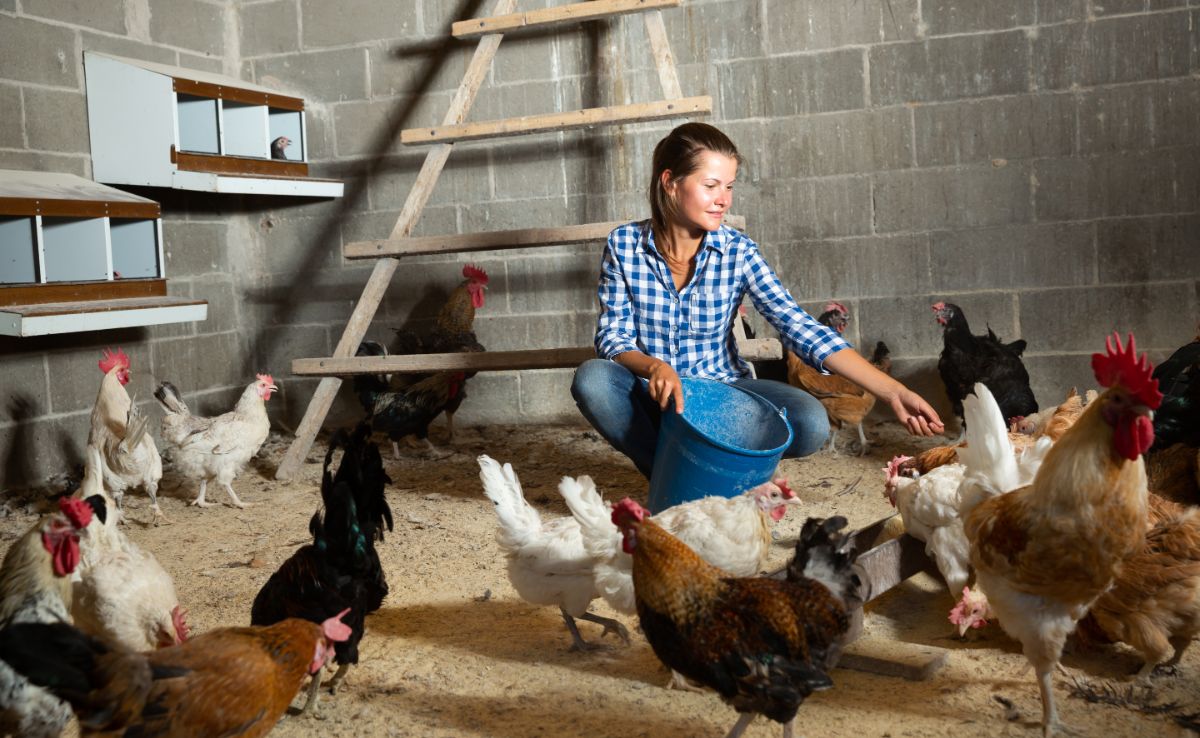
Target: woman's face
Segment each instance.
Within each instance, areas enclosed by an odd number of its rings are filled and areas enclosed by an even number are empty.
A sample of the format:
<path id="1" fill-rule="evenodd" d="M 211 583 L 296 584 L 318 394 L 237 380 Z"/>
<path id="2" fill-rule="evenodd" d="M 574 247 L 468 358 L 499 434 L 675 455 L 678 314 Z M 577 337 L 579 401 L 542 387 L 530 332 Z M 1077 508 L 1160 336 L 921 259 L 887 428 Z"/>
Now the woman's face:
<path id="1" fill-rule="evenodd" d="M 705 150 L 699 154 L 698 168 L 679 182 L 671 182 L 672 173 L 668 170 L 663 173 L 664 183 L 667 194 L 674 198 L 678 211 L 679 225 L 689 229 L 712 231 L 718 229 L 725 214 L 731 206 L 734 182 L 737 172 L 737 161 L 725 155 Z"/>

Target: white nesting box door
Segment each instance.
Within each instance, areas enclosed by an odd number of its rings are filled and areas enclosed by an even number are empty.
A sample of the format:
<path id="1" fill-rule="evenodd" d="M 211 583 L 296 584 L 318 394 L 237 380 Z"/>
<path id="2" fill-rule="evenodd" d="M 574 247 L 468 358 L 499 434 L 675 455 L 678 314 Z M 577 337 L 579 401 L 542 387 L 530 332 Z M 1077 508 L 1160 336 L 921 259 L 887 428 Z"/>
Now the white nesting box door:
<path id="1" fill-rule="evenodd" d="M 170 183 L 174 167 L 169 156 L 170 147 L 177 144 L 177 128 L 173 82 L 169 77 L 101 56 L 85 53 L 85 68 L 89 89 L 87 100 L 94 179 L 98 181 L 116 184 L 162 186 Z"/>

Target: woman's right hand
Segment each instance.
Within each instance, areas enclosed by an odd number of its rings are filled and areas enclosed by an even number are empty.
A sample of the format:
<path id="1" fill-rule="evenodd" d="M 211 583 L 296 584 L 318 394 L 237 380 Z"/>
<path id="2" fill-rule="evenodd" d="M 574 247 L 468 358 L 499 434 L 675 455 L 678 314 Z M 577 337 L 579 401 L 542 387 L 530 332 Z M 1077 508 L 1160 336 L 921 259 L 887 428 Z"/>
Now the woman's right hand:
<path id="1" fill-rule="evenodd" d="M 673 397 L 676 413 L 682 413 L 684 409 L 684 396 L 681 381 L 677 373 L 671 365 L 663 361 L 654 359 L 654 364 L 650 367 L 647 377 L 649 383 L 648 388 L 651 398 L 659 404 L 661 410 L 666 411 L 669 402 Z"/>

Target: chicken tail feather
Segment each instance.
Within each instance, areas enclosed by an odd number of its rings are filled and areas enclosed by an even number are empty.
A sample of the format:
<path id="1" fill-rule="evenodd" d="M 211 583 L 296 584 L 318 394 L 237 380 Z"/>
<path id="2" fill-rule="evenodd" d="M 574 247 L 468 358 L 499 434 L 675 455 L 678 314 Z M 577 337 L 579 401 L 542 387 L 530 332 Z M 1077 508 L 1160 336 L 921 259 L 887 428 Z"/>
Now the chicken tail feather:
<path id="1" fill-rule="evenodd" d="M 477 460 L 480 466 L 480 476 L 485 493 L 495 506 L 500 525 L 496 539 L 507 552 L 516 552 L 541 530 L 541 521 L 537 511 L 528 504 L 524 497 L 520 482 L 510 464 L 501 465 L 486 455 L 481 455 Z"/>
<path id="2" fill-rule="evenodd" d="M 841 515 L 828 518 L 809 518 L 804 525 L 796 545 L 794 558 L 787 568 L 786 578 L 790 581 L 809 579 L 820 582 L 849 609 L 861 604 L 863 589 L 863 580 L 854 566 L 858 553 L 854 548 L 851 537 L 842 531 L 847 525 L 847 519 Z"/>
<path id="3" fill-rule="evenodd" d="M 591 558 L 604 559 L 619 547 L 620 534 L 617 528 L 612 524 L 610 507 L 605 503 L 590 476 L 581 476 L 577 478 L 564 477 L 559 484 L 559 490 L 573 516 L 580 525 L 585 549 Z"/>
<path id="4" fill-rule="evenodd" d="M 46 689 L 75 707 L 80 707 L 92 689 L 90 677 L 97 657 L 108 652 L 108 646 L 64 622 L 52 623 L 15 623 L 0 630 L 0 659 L 27 678 L 31 682 Z"/>
<path id="5" fill-rule="evenodd" d="M 168 381 L 163 381 L 154 392 L 154 395 L 159 401 L 167 412 L 187 416 L 191 414 L 189 409 L 182 399 L 180 394 L 176 387 Z"/>

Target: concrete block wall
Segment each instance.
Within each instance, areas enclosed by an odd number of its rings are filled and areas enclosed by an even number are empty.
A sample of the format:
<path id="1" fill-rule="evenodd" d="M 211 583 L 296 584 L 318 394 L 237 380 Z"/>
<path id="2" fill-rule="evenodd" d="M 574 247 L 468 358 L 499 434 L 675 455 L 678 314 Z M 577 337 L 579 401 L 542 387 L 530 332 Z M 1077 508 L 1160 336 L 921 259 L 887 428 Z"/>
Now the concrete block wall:
<path id="1" fill-rule="evenodd" d="M 864 347 L 888 340 L 901 378 L 937 400 L 936 358 L 941 338 L 928 306 L 940 298 L 960 303 L 978 333 L 988 324 L 1006 338 L 1024 336 L 1036 393 L 1048 405 L 1069 384 L 1088 384 L 1087 357 L 1110 329 L 1133 330 L 1158 359 L 1195 333 L 1200 273 L 1200 149 L 1192 135 L 1200 108 L 1200 8 L 1181 0 L 1001 0 L 991 3 L 953 3 L 936 0 L 691 0 L 664 14 L 685 95 L 713 95 L 715 123 L 731 134 L 746 158 L 733 206 L 800 302 L 811 309 L 836 298 L 852 309 L 851 338 Z M 100 347 L 122 344 L 142 370 L 132 387 L 145 402 L 158 378 L 177 380 L 204 411 L 222 410 L 254 371 L 272 370 L 286 388 L 272 409 L 281 429 L 295 428 L 316 382 L 289 377 L 290 359 L 331 353 L 373 265 L 341 258 L 343 243 L 386 235 L 397 219 L 426 151 L 398 145 L 398 130 L 441 122 L 475 45 L 449 38 L 451 21 L 490 14 L 493 0 L 94 0 L 0 0 L 0 167 L 90 174 L 81 51 L 91 49 L 231 74 L 305 97 L 313 173 L 346 180 L 346 197 L 330 201 L 214 196 L 158 190 L 140 192 L 163 203 L 171 290 L 208 297 L 212 317 L 202 324 L 0 342 L 7 377 L 0 420 L 0 485 L 32 482 L 80 460 Z M 414 232 L 419 235 L 572 224 L 643 215 L 650 152 L 675 121 L 471 143 L 456 148 Z M 507 36 L 468 119 L 478 120 L 661 99 L 641 16 L 633 17 Z M 581 345 L 592 338 L 597 244 L 477 255 L 493 281 L 476 326 L 482 343 L 494 349 Z M 568 394 L 569 371 L 479 374 L 459 417 L 464 423 L 578 420 Z M 368 335 L 386 341 L 393 326 L 422 325 L 458 280 L 463 255 L 405 260 Z M 354 415 L 354 400 L 343 391 L 333 421 Z M 518 0 L 520 10 L 559 4 L 558 0 Z"/>

